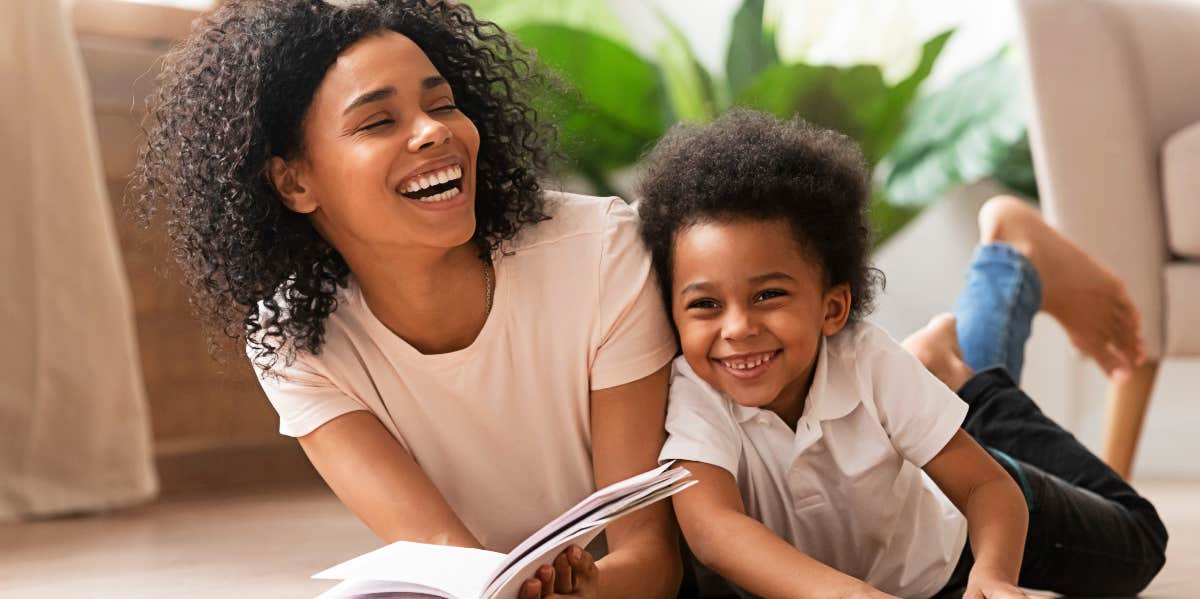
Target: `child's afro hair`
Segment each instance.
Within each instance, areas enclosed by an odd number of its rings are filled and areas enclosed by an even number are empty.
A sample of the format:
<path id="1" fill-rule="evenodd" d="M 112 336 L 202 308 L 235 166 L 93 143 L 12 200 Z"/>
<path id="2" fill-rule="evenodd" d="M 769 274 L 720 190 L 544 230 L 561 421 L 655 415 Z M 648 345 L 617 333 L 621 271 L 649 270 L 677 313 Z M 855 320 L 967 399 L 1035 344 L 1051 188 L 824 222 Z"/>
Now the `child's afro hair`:
<path id="1" fill-rule="evenodd" d="M 797 117 L 785 123 L 767 114 L 736 108 L 706 126 L 679 124 L 666 134 L 646 157 L 639 187 L 642 238 L 651 251 L 668 311 L 671 307 L 671 280 L 674 241 L 678 233 L 689 226 L 710 222 L 787 219 L 802 249 L 823 264 L 827 285 L 849 284 L 852 300 L 849 320 L 860 320 L 872 311 L 876 289 L 884 283 L 883 274 L 868 263 L 872 234 L 867 215 L 870 193 L 869 169 L 856 142 L 841 133 L 809 124 Z"/>

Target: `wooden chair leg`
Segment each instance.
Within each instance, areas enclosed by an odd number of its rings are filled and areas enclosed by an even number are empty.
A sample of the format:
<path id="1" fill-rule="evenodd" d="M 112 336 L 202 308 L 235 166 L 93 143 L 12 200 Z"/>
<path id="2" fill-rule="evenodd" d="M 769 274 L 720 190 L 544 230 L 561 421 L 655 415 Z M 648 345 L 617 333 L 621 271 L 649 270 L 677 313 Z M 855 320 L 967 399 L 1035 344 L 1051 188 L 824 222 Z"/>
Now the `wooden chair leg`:
<path id="1" fill-rule="evenodd" d="M 1118 383 L 1110 383 L 1108 397 L 1109 402 L 1102 459 L 1122 477 L 1127 479 L 1131 476 L 1132 466 L 1159 363 L 1147 361 L 1142 366 L 1135 368 L 1127 379 Z"/>

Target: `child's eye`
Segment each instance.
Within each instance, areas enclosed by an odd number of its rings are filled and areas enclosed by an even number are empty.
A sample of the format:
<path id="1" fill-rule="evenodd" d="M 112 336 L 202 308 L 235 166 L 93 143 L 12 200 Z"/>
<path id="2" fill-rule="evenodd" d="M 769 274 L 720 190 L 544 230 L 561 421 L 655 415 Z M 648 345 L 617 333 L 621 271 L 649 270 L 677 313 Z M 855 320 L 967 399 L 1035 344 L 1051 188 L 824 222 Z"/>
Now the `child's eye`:
<path id="1" fill-rule="evenodd" d="M 776 298 L 786 296 L 787 292 L 777 289 L 770 289 L 759 292 L 755 297 L 755 301 L 765 301 Z"/>
<path id="2" fill-rule="evenodd" d="M 714 309 L 719 307 L 715 300 L 706 298 L 702 299 L 698 299 L 688 303 L 686 307 L 688 309 L 703 309 L 701 310 Z"/>

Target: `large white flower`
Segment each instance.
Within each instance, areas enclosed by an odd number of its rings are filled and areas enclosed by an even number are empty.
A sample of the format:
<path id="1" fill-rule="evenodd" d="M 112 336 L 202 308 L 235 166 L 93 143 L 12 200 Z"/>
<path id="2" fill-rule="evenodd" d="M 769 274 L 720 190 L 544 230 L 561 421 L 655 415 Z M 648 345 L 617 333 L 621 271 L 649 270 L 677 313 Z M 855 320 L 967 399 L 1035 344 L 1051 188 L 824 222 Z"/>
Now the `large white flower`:
<path id="1" fill-rule="evenodd" d="M 1011 3 L 992 0 L 766 0 L 766 13 L 769 25 L 775 27 L 777 48 L 782 60 L 843 66 L 871 63 L 880 67 L 886 81 L 893 83 L 907 76 L 918 63 L 923 43 L 935 35 L 952 27 L 958 30 L 940 60 L 933 79 L 942 80 L 992 54 L 1010 40 L 1015 30 L 1015 15 Z"/>
<path id="2" fill-rule="evenodd" d="M 861 64 L 878 64 L 889 84 L 903 79 L 919 62 L 922 39 L 917 23 L 917 0 L 767 0 L 767 16 L 775 25 L 777 47 L 781 58 L 786 62 L 799 61 L 815 64 L 846 66 Z"/>

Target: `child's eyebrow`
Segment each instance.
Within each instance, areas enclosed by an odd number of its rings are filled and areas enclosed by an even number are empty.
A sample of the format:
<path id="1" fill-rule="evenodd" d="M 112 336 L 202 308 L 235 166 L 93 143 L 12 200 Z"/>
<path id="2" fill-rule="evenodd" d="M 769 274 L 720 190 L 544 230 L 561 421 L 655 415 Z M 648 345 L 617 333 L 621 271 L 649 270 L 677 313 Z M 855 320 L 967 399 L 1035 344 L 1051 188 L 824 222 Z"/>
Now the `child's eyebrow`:
<path id="1" fill-rule="evenodd" d="M 748 280 L 753 284 L 759 284 L 770 281 L 779 280 L 796 281 L 793 277 L 785 273 L 776 271 L 769 273 L 753 276 Z"/>
<path id="2" fill-rule="evenodd" d="M 712 289 L 713 285 L 705 281 L 700 281 L 689 284 L 680 289 L 679 295 L 684 295 L 691 291 L 696 291 L 701 292 Z"/>

